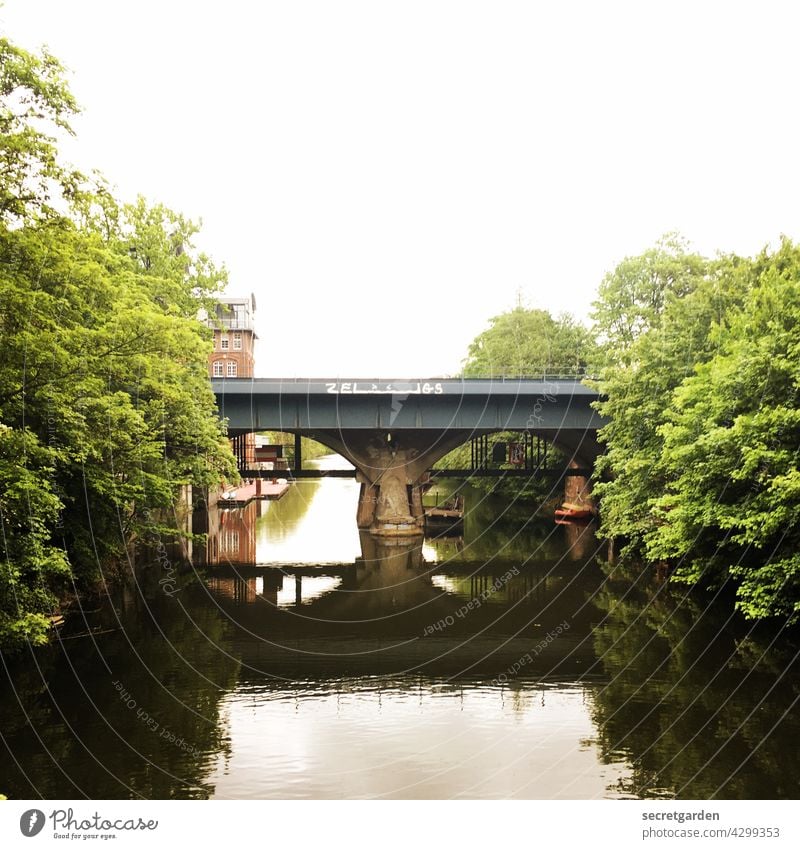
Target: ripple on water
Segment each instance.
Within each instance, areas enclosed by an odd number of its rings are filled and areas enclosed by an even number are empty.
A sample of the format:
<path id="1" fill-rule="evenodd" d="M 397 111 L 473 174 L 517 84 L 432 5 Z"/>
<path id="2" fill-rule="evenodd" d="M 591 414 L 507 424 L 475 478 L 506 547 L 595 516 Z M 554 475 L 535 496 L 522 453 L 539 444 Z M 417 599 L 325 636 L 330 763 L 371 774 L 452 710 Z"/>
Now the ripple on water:
<path id="1" fill-rule="evenodd" d="M 518 680 L 513 688 L 478 682 L 457 683 L 415 679 L 371 680 L 356 679 L 326 682 L 300 682 L 295 688 L 276 690 L 270 685 L 247 685 L 225 698 L 224 709 L 234 743 L 230 756 L 207 779 L 220 798 L 311 797 L 478 797 L 591 798 L 622 795 L 612 787 L 628 773 L 624 763 L 602 763 L 590 738 L 594 730 L 589 713 L 591 694 L 580 684 L 545 684 Z"/>

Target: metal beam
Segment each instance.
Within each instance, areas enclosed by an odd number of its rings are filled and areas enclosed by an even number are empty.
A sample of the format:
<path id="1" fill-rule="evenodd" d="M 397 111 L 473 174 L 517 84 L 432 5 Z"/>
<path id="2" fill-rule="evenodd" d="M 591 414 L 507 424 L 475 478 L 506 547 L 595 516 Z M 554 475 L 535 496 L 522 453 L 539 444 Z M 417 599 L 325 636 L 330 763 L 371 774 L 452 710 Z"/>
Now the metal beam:
<path id="1" fill-rule="evenodd" d="M 535 477 L 545 472 L 549 477 L 588 477 L 592 476 L 592 470 L 587 468 L 569 468 L 564 470 L 510 469 L 495 469 L 489 468 L 452 470 L 454 469 L 429 469 L 430 478 L 462 478 L 467 479 L 473 477 Z M 269 471 L 259 470 L 243 470 L 244 476 L 250 478 L 283 478 L 288 479 L 355 478 L 356 474 L 356 469 L 307 469 L 289 469 Z"/>
<path id="2" fill-rule="evenodd" d="M 311 431 L 344 429 L 382 431 L 419 430 L 463 430 L 468 435 L 480 435 L 475 431 L 595 431 L 605 423 L 592 405 L 600 396 L 578 379 L 540 380 L 444 380 L 418 381 L 306 380 L 242 379 L 212 380 L 221 415 L 227 419 L 230 433 L 275 430 L 306 433 Z"/>
<path id="3" fill-rule="evenodd" d="M 522 468 L 508 469 L 500 469 L 484 468 L 476 470 L 470 469 L 455 470 L 451 469 L 430 469 L 429 474 L 433 478 L 504 477 L 534 477 L 545 473 L 549 476 L 556 477 L 590 477 L 593 473 L 592 469 L 569 467 L 563 470 L 551 469 L 526 469 Z"/>

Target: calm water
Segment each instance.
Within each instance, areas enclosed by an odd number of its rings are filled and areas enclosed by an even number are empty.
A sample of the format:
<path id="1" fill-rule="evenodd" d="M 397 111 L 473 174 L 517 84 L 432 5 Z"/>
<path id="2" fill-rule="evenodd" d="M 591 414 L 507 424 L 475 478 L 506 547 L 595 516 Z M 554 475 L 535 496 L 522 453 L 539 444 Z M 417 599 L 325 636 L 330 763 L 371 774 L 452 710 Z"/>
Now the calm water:
<path id="1" fill-rule="evenodd" d="M 219 513 L 210 520 L 220 562 L 186 576 L 175 594 L 165 593 L 159 566 L 153 566 L 113 604 L 98 604 L 66 624 L 60 645 L 7 663 L 0 701 L 0 791 L 11 797 L 77 798 L 458 797 L 599 798 L 608 797 L 797 798 L 800 773 L 793 751 L 799 734 L 797 645 L 778 630 L 755 633 L 731 618 L 723 602 L 707 607 L 646 575 L 636 578 L 598 562 L 606 554 L 588 529 L 529 519 L 531 509 L 469 490 L 463 537 L 426 541 L 422 548 L 380 547 L 354 527 L 357 485 L 347 479 L 298 482 L 282 500 Z"/>

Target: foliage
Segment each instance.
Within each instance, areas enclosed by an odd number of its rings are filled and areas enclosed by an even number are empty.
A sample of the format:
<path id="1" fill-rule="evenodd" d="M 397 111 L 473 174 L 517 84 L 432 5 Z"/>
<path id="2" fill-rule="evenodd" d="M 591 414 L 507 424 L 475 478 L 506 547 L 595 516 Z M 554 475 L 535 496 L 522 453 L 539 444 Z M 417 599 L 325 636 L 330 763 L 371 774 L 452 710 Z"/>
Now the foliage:
<path id="1" fill-rule="evenodd" d="M 712 326 L 724 320 L 731 306 L 741 300 L 743 286 L 738 263 L 731 259 L 722 259 L 713 264 L 694 259 L 690 265 L 698 272 L 693 279 L 682 278 L 679 292 L 673 292 L 665 281 L 651 274 L 649 278 L 653 288 L 667 291 L 660 299 L 653 296 L 649 302 L 661 302 L 661 307 L 650 311 L 647 327 L 626 342 L 606 343 L 600 356 L 599 378 L 594 384 L 603 397 L 596 408 L 610 422 L 598 433 L 606 451 L 598 460 L 595 493 L 602 501 L 603 533 L 626 538 L 630 549 L 641 552 L 642 539 L 653 523 L 653 500 L 662 494 L 665 480 L 660 463 L 663 447 L 663 437 L 659 430 L 670 408 L 673 391 L 698 363 L 712 355 L 715 343 L 710 333 Z M 642 274 L 634 274 L 635 259 L 627 258 L 624 263 L 627 279 L 644 277 L 657 264 L 651 251 L 642 257 Z M 597 303 L 594 314 L 599 323 L 610 312 L 613 304 Z M 607 337 L 615 332 L 604 322 L 598 326 L 598 332 Z M 664 264 L 669 269 L 673 263 L 668 257 Z"/>
<path id="2" fill-rule="evenodd" d="M 521 376 L 583 374 L 589 362 L 597 357 L 591 332 L 567 313 L 554 319 L 546 310 L 517 307 L 491 319 L 489 328 L 481 334 L 470 344 L 463 371 L 465 377 Z M 478 489 L 517 498 L 544 500 L 550 496 L 551 481 L 547 478 L 518 478 L 500 479 L 473 478 L 471 484 Z M 437 468 L 460 469 L 471 468 L 470 444 L 460 446 L 436 463 Z M 494 434 L 492 441 L 522 441 L 522 434 Z M 562 459 L 556 448 L 549 446 L 549 465 L 557 465 Z"/>
<path id="3" fill-rule="evenodd" d="M 567 313 L 554 319 L 546 310 L 528 309 L 519 306 L 490 320 L 490 327 L 476 337 L 469 347 L 463 370 L 464 377 L 578 374 L 583 373 L 594 349 L 591 333 Z"/>
<path id="4" fill-rule="evenodd" d="M 58 162 L 56 133 L 72 133 L 69 122 L 79 109 L 63 77 L 63 69 L 58 60 L 46 51 L 37 56 L 14 45 L 5 37 L 0 36 L 0 221 L 6 223 L 31 217 L 54 214 L 51 204 L 54 195 L 68 197 L 76 191 L 81 175 Z"/>
<path id="5" fill-rule="evenodd" d="M 606 287 L 605 296 L 618 299 L 602 303 L 595 313 L 606 341 L 598 387 L 604 397 L 597 407 L 610 421 L 599 434 L 607 449 L 598 464 L 595 492 L 602 499 L 603 535 L 621 537 L 627 542 L 623 552 L 676 564 L 675 579 L 714 588 L 732 579 L 737 587 L 737 607 L 749 617 L 799 614 L 800 562 L 794 553 L 798 540 L 798 466 L 797 344 L 792 331 L 797 327 L 799 294 L 797 249 L 786 240 L 778 252 L 749 260 L 724 256 L 712 262 L 694 256 L 677 264 L 687 272 L 669 283 L 649 273 L 656 264 L 652 251 L 642 257 L 638 274 L 634 259 L 624 261 L 625 279 L 648 280 L 665 295 L 648 299 L 638 289 L 640 302 L 652 304 L 646 318 L 623 326 L 637 328 L 629 335 L 616 328 L 611 318 L 622 302 L 619 287 Z"/>
<path id="6" fill-rule="evenodd" d="M 527 504 L 532 500 L 543 502 L 556 496 L 558 487 L 553 488 L 553 475 L 542 473 L 534 476 L 486 477 L 470 476 L 468 480 L 470 487 L 485 494 L 523 500 Z M 435 463 L 434 468 L 453 470 L 464 470 L 471 469 L 473 461 L 471 444 L 467 442 L 459 446 Z M 489 467 L 494 468 L 516 468 L 509 463 L 499 464 L 491 460 L 491 447 L 499 443 L 523 442 L 525 434 L 517 432 L 501 432 L 490 435 L 490 444 Z M 547 468 L 552 470 L 566 465 L 566 457 L 554 445 L 547 445 Z M 536 450 L 532 444 L 533 456 L 529 458 L 529 462 L 536 463 Z"/>
<path id="7" fill-rule="evenodd" d="M 800 249 L 786 239 L 774 257 L 764 254 L 744 306 L 719 333 L 719 350 L 677 389 L 668 421 L 660 428 L 664 441 L 663 466 L 670 478 L 667 492 L 656 501 L 656 527 L 647 540 L 650 556 L 678 559 L 677 578 L 692 583 L 701 578 L 718 583 L 732 577 L 737 585 L 738 607 L 751 618 L 777 616 L 800 619 L 800 409 L 800 344 L 796 332 L 800 321 Z"/>
<path id="8" fill-rule="evenodd" d="M 48 614 L 69 585 L 83 586 L 116 562 L 138 538 L 175 530 L 174 501 L 182 485 L 212 485 L 223 475 L 235 477 L 235 465 L 218 418 L 206 373 L 211 334 L 195 319 L 200 305 L 224 283 L 225 275 L 191 245 L 197 226 L 161 206 L 119 205 L 104 186 L 73 186 L 74 173 L 57 164 L 55 142 L 40 126 L 45 118 L 60 128 L 75 108 L 56 62 L 46 54 L 36 58 L 0 40 L 2 92 L 0 116 L 13 137 L 3 139 L 4 170 L 0 174 L 0 518 L 2 558 L 0 565 L 0 647 L 45 640 Z M 66 210 L 60 216 L 49 202 L 52 183 L 59 183 Z"/>
<path id="9" fill-rule="evenodd" d="M 691 293 L 707 273 L 709 262 L 698 254 L 687 252 L 688 244 L 675 232 L 663 236 L 654 247 L 635 257 L 626 257 L 613 271 L 606 275 L 599 287 L 598 298 L 593 304 L 594 329 L 601 341 L 604 360 L 611 362 L 628 361 L 627 354 L 636 340 L 648 331 L 660 325 L 662 317 L 669 303 Z"/>

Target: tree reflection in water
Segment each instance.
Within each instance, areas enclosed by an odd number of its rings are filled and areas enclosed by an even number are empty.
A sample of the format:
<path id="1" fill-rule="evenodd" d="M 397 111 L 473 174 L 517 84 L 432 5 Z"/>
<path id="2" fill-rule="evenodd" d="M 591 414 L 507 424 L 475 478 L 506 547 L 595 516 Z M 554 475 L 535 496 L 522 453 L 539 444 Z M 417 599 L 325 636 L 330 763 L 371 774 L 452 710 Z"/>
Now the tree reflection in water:
<path id="1" fill-rule="evenodd" d="M 800 768 L 794 758 L 786 758 L 787 742 L 796 739 L 800 726 L 796 704 L 800 690 L 797 666 L 798 647 L 784 633 L 748 628 L 728 615 L 731 606 L 719 600 L 704 607 L 698 597 L 688 597 L 643 574 L 637 577 L 609 567 L 610 576 L 593 601 L 604 615 L 593 631 L 598 668 L 604 671 L 609 681 L 594 693 L 593 716 L 606 759 L 628 758 L 634 769 L 623 790 L 637 797 L 676 796 L 682 798 L 794 798 L 800 785 Z"/>

